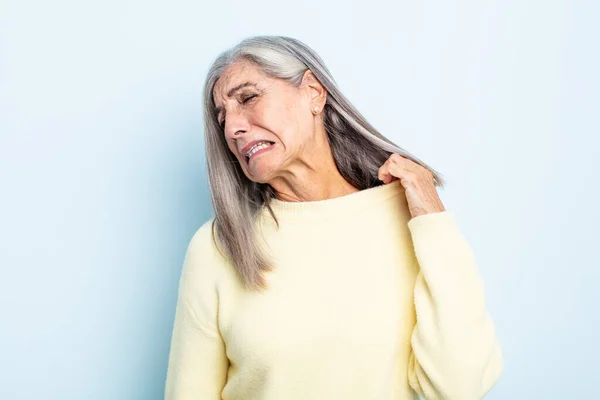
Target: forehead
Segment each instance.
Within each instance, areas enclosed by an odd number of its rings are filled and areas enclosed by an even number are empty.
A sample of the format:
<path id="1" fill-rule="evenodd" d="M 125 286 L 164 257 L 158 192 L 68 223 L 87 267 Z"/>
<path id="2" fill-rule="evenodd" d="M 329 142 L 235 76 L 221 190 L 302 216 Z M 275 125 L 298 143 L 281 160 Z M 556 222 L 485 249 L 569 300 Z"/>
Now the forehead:
<path id="1" fill-rule="evenodd" d="M 215 84 L 213 91 L 213 102 L 218 106 L 227 98 L 228 93 L 234 88 L 245 83 L 255 84 L 258 89 L 265 85 L 268 78 L 260 69 L 259 67 L 252 63 L 247 61 L 238 61 L 229 66 L 220 77 Z"/>

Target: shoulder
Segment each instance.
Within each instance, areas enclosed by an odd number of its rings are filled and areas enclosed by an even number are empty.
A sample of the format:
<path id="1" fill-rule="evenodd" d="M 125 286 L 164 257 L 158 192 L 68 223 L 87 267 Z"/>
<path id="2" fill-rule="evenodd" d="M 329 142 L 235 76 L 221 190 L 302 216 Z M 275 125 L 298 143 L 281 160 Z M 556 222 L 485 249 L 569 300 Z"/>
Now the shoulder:
<path id="1" fill-rule="evenodd" d="M 216 233 L 215 218 L 213 217 L 201 225 L 193 235 L 189 242 L 185 256 L 182 272 L 182 277 L 195 281 L 212 282 L 212 284 L 237 282 L 239 278 L 237 272 L 229 258 L 223 250 L 218 244 Z"/>
<path id="2" fill-rule="evenodd" d="M 213 233 L 215 220 L 214 218 L 210 218 L 209 220 L 205 222 L 196 230 L 191 239 L 188 245 L 187 249 L 188 253 L 210 252 L 214 246 L 216 250 L 216 247 L 214 242 L 215 238 Z"/>
<path id="3" fill-rule="evenodd" d="M 216 279 L 222 266 L 226 261 L 218 250 L 214 233 L 214 218 L 211 218 L 200 226 L 193 235 L 188 244 L 184 260 L 182 276 L 194 279 L 201 276 L 203 280 L 210 279 Z"/>

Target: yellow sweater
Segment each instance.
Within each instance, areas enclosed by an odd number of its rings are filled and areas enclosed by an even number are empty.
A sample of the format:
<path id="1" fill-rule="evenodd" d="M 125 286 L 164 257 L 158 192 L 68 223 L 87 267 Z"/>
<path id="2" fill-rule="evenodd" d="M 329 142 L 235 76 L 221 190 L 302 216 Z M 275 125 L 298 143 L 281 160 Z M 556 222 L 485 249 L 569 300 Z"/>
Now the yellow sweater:
<path id="1" fill-rule="evenodd" d="M 275 269 L 266 275 L 269 290 L 261 293 L 246 291 L 231 265 L 218 253 L 211 238 L 211 220 L 205 223 L 192 238 L 183 265 L 166 381 L 165 400 L 406 400 L 415 398 L 462 400 L 481 399 L 499 379 L 503 362 L 493 323 L 485 308 L 484 289 L 471 249 L 459 229 L 453 213 L 447 211 L 410 218 L 403 187 L 399 181 L 328 200 L 309 202 L 284 202 L 276 200 L 271 204 L 280 222 L 279 230 L 267 212 L 262 213 L 256 224 L 276 262 Z"/>

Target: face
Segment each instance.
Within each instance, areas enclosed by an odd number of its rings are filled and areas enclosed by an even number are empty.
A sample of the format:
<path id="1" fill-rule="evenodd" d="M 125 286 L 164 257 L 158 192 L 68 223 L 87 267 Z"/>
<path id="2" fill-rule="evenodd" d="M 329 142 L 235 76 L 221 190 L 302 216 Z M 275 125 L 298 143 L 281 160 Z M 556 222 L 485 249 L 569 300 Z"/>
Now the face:
<path id="1" fill-rule="evenodd" d="M 283 80 L 268 77 L 253 63 L 245 61 L 232 64 L 217 81 L 213 91 L 213 100 L 217 109 L 216 119 L 223 128 L 226 141 L 231 152 L 236 156 L 246 176 L 254 182 L 267 183 L 290 172 L 294 165 L 307 155 L 315 135 L 315 115 L 310 111 L 317 105 L 321 110 L 325 100 L 322 88 L 309 70 L 304 76 L 303 82 L 298 88 Z M 253 148 L 256 143 L 265 142 Z"/>

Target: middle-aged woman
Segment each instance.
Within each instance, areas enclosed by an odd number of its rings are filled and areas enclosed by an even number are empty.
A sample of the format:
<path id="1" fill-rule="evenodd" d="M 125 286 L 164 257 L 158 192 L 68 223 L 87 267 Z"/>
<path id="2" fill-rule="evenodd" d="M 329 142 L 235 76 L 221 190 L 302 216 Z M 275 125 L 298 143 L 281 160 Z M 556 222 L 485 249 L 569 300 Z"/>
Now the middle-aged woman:
<path id="1" fill-rule="evenodd" d="M 434 170 L 378 133 L 342 94 L 319 55 L 300 41 L 279 35 L 247 38 L 215 59 L 206 79 L 204 109 L 207 165 L 215 216 L 200 227 L 190 242 L 182 269 L 165 389 L 166 400 L 356 400 L 441 399 L 469 400 L 482 398 L 497 381 L 504 366 L 493 323 L 485 307 L 484 290 L 471 248 L 460 231 L 454 214 L 444 208 L 435 188 L 443 182 Z"/>

